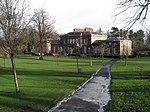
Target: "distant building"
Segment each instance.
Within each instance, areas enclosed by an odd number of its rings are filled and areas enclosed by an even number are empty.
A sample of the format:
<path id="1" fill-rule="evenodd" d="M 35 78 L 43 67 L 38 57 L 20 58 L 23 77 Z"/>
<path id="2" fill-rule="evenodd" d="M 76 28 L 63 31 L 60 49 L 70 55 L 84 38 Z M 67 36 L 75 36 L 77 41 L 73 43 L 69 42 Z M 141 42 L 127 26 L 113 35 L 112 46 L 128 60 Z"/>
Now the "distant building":
<path id="1" fill-rule="evenodd" d="M 132 41 L 126 38 L 120 37 L 113 37 L 107 38 L 107 35 L 101 35 L 94 32 L 92 28 L 83 28 L 85 29 L 80 28 L 76 28 L 72 30 L 74 31 L 63 35 L 60 35 L 60 40 L 53 41 L 51 45 L 52 47 L 51 52 L 54 53 L 58 53 L 58 50 L 60 46 L 62 50 L 63 48 L 63 53 L 69 53 L 70 49 L 74 50 L 74 51 L 78 50 L 78 53 L 87 55 L 91 54 L 93 55 L 110 56 L 116 56 L 127 55 L 131 55 L 132 51 Z"/>

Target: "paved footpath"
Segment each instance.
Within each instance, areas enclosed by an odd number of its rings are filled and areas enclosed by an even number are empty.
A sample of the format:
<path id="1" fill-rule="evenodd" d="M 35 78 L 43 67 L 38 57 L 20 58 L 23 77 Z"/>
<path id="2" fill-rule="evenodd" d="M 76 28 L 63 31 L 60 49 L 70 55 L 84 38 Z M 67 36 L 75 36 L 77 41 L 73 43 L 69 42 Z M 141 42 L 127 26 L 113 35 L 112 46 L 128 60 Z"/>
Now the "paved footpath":
<path id="1" fill-rule="evenodd" d="M 108 87 L 110 84 L 111 78 L 110 73 L 110 69 L 112 65 L 115 61 L 113 60 L 103 66 L 100 70 L 97 71 L 97 73 L 93 74 L 91 78 L 89 79 L 80 87 L 73 93 L 69 96 L 65 98 L 61 101 L 54 107 L 47 112 L 105 112 L 108 103 L 111 99 Z"/>

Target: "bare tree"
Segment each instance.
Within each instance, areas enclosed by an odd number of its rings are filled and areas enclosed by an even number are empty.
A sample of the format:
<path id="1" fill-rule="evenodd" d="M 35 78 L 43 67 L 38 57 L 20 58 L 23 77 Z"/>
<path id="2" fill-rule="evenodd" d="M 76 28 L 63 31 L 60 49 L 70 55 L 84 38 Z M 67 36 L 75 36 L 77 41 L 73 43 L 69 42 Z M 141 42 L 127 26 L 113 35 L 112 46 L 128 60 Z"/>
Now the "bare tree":
<path id="1" fill-rule="evenodd" d="M 37 38 L 39 42 L 38 44 L 39 46 L 40 55 L 39 59 L 43 59 L 43 54 L 42 56 L 43 50 L 43 42 L 46 41 L 47 38 L 51 36 L 49 35 L 53 34 L 51 33 L 54 32 L 54 26 L 53 28 L 54 21 L 52 20 L 50 20 L 50 18 L 47 12 L 43 9 L 37 9 L 36 11 L 35 9 L 32 19 L 34 28 L 37 30 L 38 34 L 38 38 Z"/>
<path id="2" fill-rule="evenodd" d="M 16 89 L 16 92 L 20 92 L 19 86 L 17 78 L 16 70 L 14 60 L 15 48 L 17 47 L 18 43 L 18 38 L 19 38 L 21 34 L 21 30 L 25 25 L 25 14 L 27 10 L 27 5 L 26 5 L 24 0 L 23 1 L 19 0 L 1 0 L 0 3 L 0 28 L 3 33 L 2 37 L 3 37 L 0 42 L 0 43 L 5 51 L 6 52 L 9 54 L 11 61 L 13 74 L 14 76 L 15 85 Z"/>
<path id="3" fill-rule="evenodd" d="M 150 9 L 149 11 L 150 0 L 119 0 L 119 3 L 117 5 L 117 10 L 119 10 L 117 14 L 114 16 L 118 17 L 116 16 L 126 13 L 128 13 L 128 17 L 124 19 L 126 20 L 123 21 L 126 21 L 127 25 L 126 23 L 126 27 L 130 28 L 138 21 L 142 24 L 143 24 L 145 20 L 146 20 L 150 13 L 149 14 Z"/>
<path id="4" fill-rule="evenodd" d="M 103 43 L 101 43 L 100 47 L 99 51 L 100 49 L 101 57 L 104 58 L 105 48 L 106 50 L 106 45 Z"/>

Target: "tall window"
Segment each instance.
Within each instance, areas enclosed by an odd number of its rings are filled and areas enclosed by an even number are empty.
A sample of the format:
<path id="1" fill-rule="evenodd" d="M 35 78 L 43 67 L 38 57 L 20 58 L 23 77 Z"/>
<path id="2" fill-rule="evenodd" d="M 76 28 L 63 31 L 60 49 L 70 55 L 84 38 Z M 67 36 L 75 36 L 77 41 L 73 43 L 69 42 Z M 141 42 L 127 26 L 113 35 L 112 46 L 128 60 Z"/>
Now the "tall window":
<path id="1" fill-rule="evenodd" d="M 117 51 L 115 46 L 114 50 L 114 54 L 117 54 Z"/>
<path id="2" fill-rule="evenodd" d="M 108 54 L 111 54 L 110 49 L 109 47 L 108 50 Z"/>
<path id="3" fill-rule="evenodd" d="M 84 37 L 83 39 L 83 44 L 87 43 L 86 42 L 86 39 Z"/>
<path id="4" fill-rule="evenodd" d="M 75 39 L 75 44 L 78 43 L 78 39 L 79 38 Z"/>
<path id="5" fill-rule="evenodd" d="M 74 45 L 76 43 L 76 39 L 75 39 L 72 40 Z"/>
<path id="6" fill-rule="evenodd" d="M 67 53 L 67 49 L 65 45 L 63 49 L 65 53 L 66 51 Z"/>
<path id="7" fill-rule="evenodd" d="M 84 46 L 84 53 L 87 53 L 87 48 L 88 47 Z"/>

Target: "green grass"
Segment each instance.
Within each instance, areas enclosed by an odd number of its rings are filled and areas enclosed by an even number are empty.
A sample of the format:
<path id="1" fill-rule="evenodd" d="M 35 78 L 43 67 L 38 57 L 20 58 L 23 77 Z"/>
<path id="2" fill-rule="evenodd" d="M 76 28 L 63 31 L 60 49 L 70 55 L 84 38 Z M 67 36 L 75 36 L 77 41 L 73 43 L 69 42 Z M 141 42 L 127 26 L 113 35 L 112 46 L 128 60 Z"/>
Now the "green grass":
<path id="1" fill-rule="evenodd" d="M 81 59 L 79 59 L 79 65 L 81 69 L 82 67 L 82 73 L 78 74 L 77 73 L 76 63 L 76 59 L 72 57 L 44 57 L 44 60 L 38 60 L 38 57 L 28 56 L 17 56 L 15 59 L 16 69 L 17 67 L 17 73 L 20 89 L 21 92 L 17 94 L 15 92 L 15 87 L 12 73 L 11 68 L 10 59 L 6 59 L 0 58 L 0 112 L 46 112 L 60 100 L 71 93 L 77 88 L 94 73 L 105 63 L 109 60 L 107 59 L 93 59 L 93 67 L 89 66 L 91 61 L 87 58 Z M 57 61 L 58 58 L 58 63 Z"/>
<path id="2" fill-rule="evenodd" d="M 150 112 L 150 58 L 131 58 L 133 59 L 128 59 L 127 64 L 127 66 L 126 67 L 124 61 L 119 61 L 115 64 L 114 65 L 111 70 L 112 80 L 112 84 L 110 88 L 111 89 L 112 99 L 110 103 L 109 111 L 112 112 Z"/>

